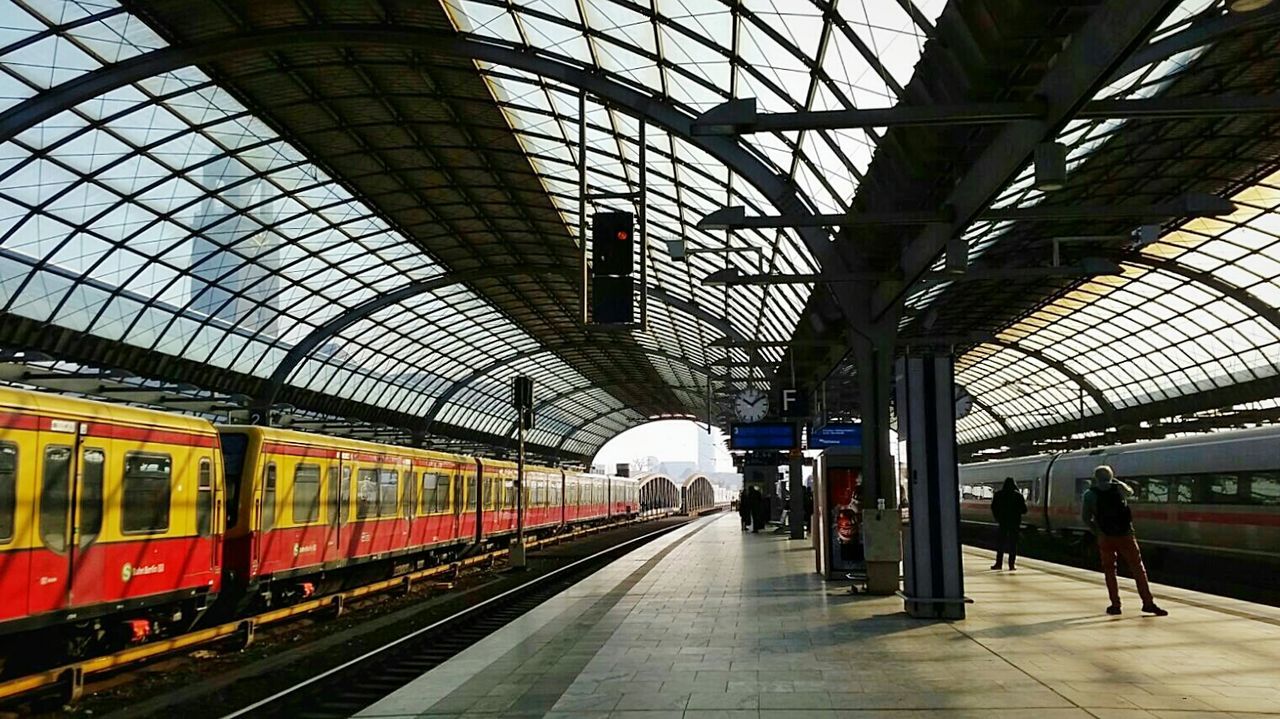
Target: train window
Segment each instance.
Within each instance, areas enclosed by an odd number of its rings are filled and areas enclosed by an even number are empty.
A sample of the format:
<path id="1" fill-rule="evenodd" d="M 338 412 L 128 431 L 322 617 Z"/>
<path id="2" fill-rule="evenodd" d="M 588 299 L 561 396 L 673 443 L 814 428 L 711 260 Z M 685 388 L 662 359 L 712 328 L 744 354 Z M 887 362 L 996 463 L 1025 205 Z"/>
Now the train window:
<path id="1" fill-rule="evenodd" d="M 196 526 L 197 534 L 202 537 L 209 537 L 212 533 L 213 497 L 212 471 L 210 458 L 201 458 L 199 463 L 198 478 L 198 493 L 196 505 Z"/>
<path id="2" fill-rule="evenodd" d="M 1248 491 L 1245 495 L 1245 501 L 1251 504 L 1268 505 L 1280 505 L 1280 470 L 1267 472 L 1253 472 L 1251 476 Z M 0 512 L 4 511 L 0 507 Z M 1 534 L 0 539 L 4 539 Z"/>
<path id="3" fill-rule="evenodd" d="M 314 464 L 298 464 L 295 469 L 292 491 L 292 516 L 294 524 L 309 524 L 318 521 L 320 516 L 320 496 L 321 474 L 319 466 Z"/>
<path id="4" fill-rule="evenodd" d="M 357 489 L 356 493 L 357 505 L 357 518 L 362 519 L 378 515 L 378 493 L 377 474 L 375 469 L 361 469 L 357 470 Z"/>
<path id="5" fill-rule="evenodd" d="M 1233 474 L 1215 474 L 1201 479 L 1205 484 L 1205 502 L 1216 504 L 1232 504 L 1239 503 L 1240 483 L 1237 476 Z"/>
<path id="6" fill-rule="evenodd" d="M 467 480 L 467 502 L 466 507 L 473 510 L 477 508 L 478 492 L 478 485 L 476 473 L 473 471 L 468 473 Z"/>
<path id="7" fill-rule="evenodd" d="M 514 480 L 508 480 L 503 483 L 504 509 L 515 509 L 517 501 Z"/>
<path id="8" fill-rule="evenodd" d="M 238 522 L 239 498 L 245 456 L 248 439 L 248 435 L 233 433 L 220 434 L 220 442 L 223 459 L 227 495 L 226 508 L 226 524 L 228 528 L 235 526 Z"/>
<path id="9" fill-rule="evenodd" d="M 5 442 L 0 444 L 0 543 L 6 543 L 12 540 L 14 532 L 16 505 L 17 475 L 18 458 L 16 445 Z"/>
<path id="10" fill-rule="evenodd" d="M 43 543 L 51 550 L 58 552 L 66 550 L 66 540 L 69 484 L 71 464 L 71 450 L 66 447 L 46 447 L 44 460 L 43 481 L 40 500 L 40 532 Z"/>
<path id="11" fill-rule="evenodd" d="M 422 514 L 430 514 L 439 511 L 437 494 L 440 488 L 439 476 L 430 472 L 423 472 L 421 476 L 421 490 Z"/>
<path id="12" fill-rule="evenodd" d="M 1125 480 L 1135 492 L 1132 501 L 1147 503 L 1165 503 L 1169 502 L 1174 484 L 1173 479 L 1162 477 L 1150 477 Z"/>
<path id="13" fill-rule="evenodd" d="M 125 455 L 123 479 L 122 516 L 121 524 L 123 533 L 129 534 L 165 532 L 169 526 L 172 483 L 172 461 L 169 455 L 133 452 Z"/>
<path id="14" fill-rule="evenodd" d="M 328 504 L 328 520 L 331 525 L 337 526 L 345 523 L 346 516 L 345 507 L 346 482 L 350 476 L 350 468 L 332 464 L 327 471 L 327 477 L 329 489 Z"/>
<path id="15" fill-rule="evenodd" d="M 274 528 L 276 521 L 277 468 L 275 462 L 269 462 L 263 470 L 263 488 L 261 510 L 261 531 L 266 532 Z"/>
<path id="16" fill-rule="evenodd" d="M 396 514 L 399 473 L 394 470 L 380 469 L 378 474 L 380 514 L 384 516 L 392 516 Z"/>
<path id="17" fill-rule="evenodd" d="M 418 493 L 419 483 L 415 482 L 413 472 L 410 471 L 405 474 L 407 480 L 405 486 L 401 499 L 402 515 L 407 518 L 411 518 L 417 514 L 417 509 L 416 504 L 418 497 Z"/>
<path id="18" fill-rule="evenodd" d="M 82 469 L 78 493 L 78 513 L 77 528 L 80 546 L 85 546 L 94 541 L 101 532 L 103 516 L 103 492 L 105 461 L 105 454 L 101 449 L 87 448 L 82 451 Z"/>
<path id="19" fill-rule="evenodd" d="M 1190 477 L 1178 477 L 1171 480 L 1174 484 L 1175 496 L 1175 501 L 1179 503 L 1197 503 L 1198 501 L 1196 482 L 1194 478 Z"/>

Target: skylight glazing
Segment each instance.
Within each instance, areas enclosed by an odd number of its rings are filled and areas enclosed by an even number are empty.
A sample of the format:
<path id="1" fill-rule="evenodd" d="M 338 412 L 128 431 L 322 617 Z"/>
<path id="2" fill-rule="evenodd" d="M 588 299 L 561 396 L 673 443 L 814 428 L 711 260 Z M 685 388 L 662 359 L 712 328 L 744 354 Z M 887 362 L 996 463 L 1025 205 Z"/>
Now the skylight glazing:
<path id="1" fill-rule="evenodd" d="M 397 287 L 443 275 L 445 270 L 195 68 L 184 68 L 114 90 L 40 124 L 0 147 L 0 311 L 257 377 L 269 377 L 291 347 L 327 321 Z M 288 377 L 291 385 L 421 416 L 443 389 L 483 368 L 525 354 L 529 356 L 458 394 L 437 419 L 455 426 L 504 435 L 514 418 L 508 400 L 509 375 L 518 370 L 535 372 L 552 394 L 589 382 L 552 352 L 537 352 L 538 342 L 466 287 L 455 283 L 369 316 L 324 343 Z M 0 4 L 0 110 L 48 88 L 107 65 L 165 45 L 149 28 L 112 3 L 50 2 Z M 558 427 L 583 419 L 570 411 Z"/>
<path id="2" fill-rule="evenodd" d="M 927 30 L 917 25 L 902 4 L 815 0 L 640 0 L 532 0 L 515 4 L 497 0 L 444 0 L 458 29 L 475 37 L 500 41 L 598 72 L 694 116 L 730 98 L 755 97 L 762 112 L 882 107 L 895 105 L 919 58 Z M 733 266 L 744 273 L 812 273 L 819 270 L 800 238 L 790 231 L 706 232 L 695 227 L 701 216 L 726 205 L 744 205 L 752 215 L 775 211 L 743 178 L 692 145 L 653 126 L 645 130 L 647 204 L 652 284 L 673 296 L 726 317 L 741 336 L 768 341 L 788 340 L 812 288 L 804 285 L 704 287 L 700 280 L 715 270 Z M 578 234 L 578 90 L 543 78 L 479 63 L 572 233 Z M 758 134 L 742 140 L 774 172 L 791 181 L 816 212 L 845 211 L 879 138 L 875 130 Z M 638 192 L 641 128 L 635 117 L 588 99 L 586 139 L 589 195 Z M 654 331 L 639 339 L 644 345 L 705 365 L 712 360 L 706 344 L 724 334 L 696 320 L 650 304 Z M 682 262 L 671 262 L 662 241 L 682 237 L 693 252 Z M 912 7 L 931 22 L 942 11 L 944 0 L 914 0 Z M 769 348 L 754 356 L 762 365 L 778 361 L 783 351 Z M 655 358 L 655 368 L 676 385 L 693 378 L 668 371 Z M 741 382 L 753 377 L 751 368 L 735 367 L 727 373 Z M 589 209 L 635 209 L 615 200 Z M 736 349 L 730 353 L 739 365 L 752 358 Z"/>

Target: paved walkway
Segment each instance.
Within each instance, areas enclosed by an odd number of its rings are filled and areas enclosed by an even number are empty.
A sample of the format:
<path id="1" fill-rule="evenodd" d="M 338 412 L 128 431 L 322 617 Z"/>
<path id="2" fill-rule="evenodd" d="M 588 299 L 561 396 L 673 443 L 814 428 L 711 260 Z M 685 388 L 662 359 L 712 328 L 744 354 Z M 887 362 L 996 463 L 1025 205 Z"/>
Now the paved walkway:
<path id="1" fill-rule="evenodd" d="M 1026 559 L 1015 574 L 990 571 L 991 554 L 966 550 L 967 592 L 976 601 L 964 622 L 925 622 L 905 617 L 898 598 L 849 596 L 843 586 L 825 585 L 814 573 L 810 544 L 775 535 L 742 535 L 735 516 L 713 516 L 639 549 L 361 713 L 359 717 L 555 717 L 563 719 L 698 719 L 994 717 L 1133 719 L 1190 719 L 1280 716 L 1280 610 L 1156 586 L 1159 601 L 1172 612 L 1168 618 L 1105 615 L 1106 595 L 1099 575 Z M 1132 594 L 1125 606 L 1136 610 L 1139 601 Z"/>

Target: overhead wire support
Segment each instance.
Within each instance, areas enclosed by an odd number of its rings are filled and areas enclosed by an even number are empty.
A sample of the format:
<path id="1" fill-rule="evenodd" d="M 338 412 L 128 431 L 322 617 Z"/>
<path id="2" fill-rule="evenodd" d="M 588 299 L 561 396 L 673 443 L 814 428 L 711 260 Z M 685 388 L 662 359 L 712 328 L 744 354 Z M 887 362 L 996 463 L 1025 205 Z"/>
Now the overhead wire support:
<path id="1" fill-rule="evenodd" d="M 584 326 L 589 323 L 588 309 L 589 305 L 588 291 L 590 281 L 588 265 L 587 232 L 587 165 L 586 154 L 587 150 L 586 133 L 587 124 L 586 111 L 586 90 L 579 90 L 578 150 L 579 192 L 578 212 L 580 255 L 580 309 L 581 321 Z"/>

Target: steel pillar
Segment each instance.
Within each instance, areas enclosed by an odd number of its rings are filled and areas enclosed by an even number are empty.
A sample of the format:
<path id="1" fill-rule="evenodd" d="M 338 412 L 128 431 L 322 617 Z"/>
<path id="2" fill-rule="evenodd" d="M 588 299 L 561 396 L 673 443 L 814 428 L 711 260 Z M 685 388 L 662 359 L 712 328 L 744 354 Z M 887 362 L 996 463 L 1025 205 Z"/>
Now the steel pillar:
<path id="1" fill-rule="evenodd" d="M 955 434 L 953 359 L 948 354 L 901 358 L 896 364 L 898 426 L 907 443 L 908 486 L 910 495 L 910 517 L 904 551 L 905 582 L 904 588 L 905 610 L 912 616 L 922 618 L 963 619 L 965 615 L 964 585 L 959 536 L 959 494 Z"/>

